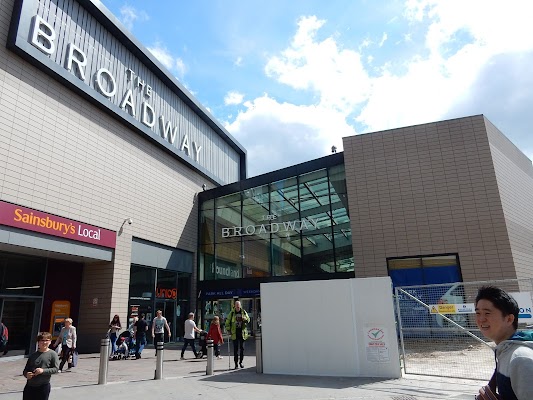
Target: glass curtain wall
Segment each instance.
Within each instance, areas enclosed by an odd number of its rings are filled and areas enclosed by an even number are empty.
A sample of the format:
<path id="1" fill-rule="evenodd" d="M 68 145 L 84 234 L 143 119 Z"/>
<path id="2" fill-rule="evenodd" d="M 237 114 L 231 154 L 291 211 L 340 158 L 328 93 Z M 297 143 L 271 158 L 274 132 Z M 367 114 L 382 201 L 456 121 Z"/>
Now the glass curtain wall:
<path id="1" fill-rule="evenodd" d="M 354 265 L 351 242 L 351 231 L 347 203 L 344 165 L 337 165 L 247 189 L 204 202 L 201 207 L 200 224 L 200 280 L 213 280 L 318 274 L 354 271 Z"/>

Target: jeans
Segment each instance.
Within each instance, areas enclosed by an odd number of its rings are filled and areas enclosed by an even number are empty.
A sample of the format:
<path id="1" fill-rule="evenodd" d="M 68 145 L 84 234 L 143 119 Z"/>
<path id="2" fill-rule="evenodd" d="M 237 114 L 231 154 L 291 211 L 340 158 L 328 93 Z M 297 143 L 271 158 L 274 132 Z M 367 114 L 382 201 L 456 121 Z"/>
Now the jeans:
<path id="1" fill-rule="evenodd" d="M 185 350 L 189 344 L 191 344 L 190 345 L 195 356 L 196 358 L 198 355 L 198 354 L 195 347 L 195 339 L 184 339 L 184 345 L 181 352 L 181 357 L 185 356 L 184 355 Z"/>
<path id="2" fill-rule="evenodd" d="M 27 383 L 23 391 L 23 400 L 48 400 L 51 389 L 50 383 L 42 385 L 34 386 L 29 386 Z"/>
<path id="3" fill-rule="evenodd" d="M 214 353 L 215 357 L 218 357 L 220 354 L 220 347 L 218 343 L 216 344 L 214 344 Z"/>
<path id="4" fill-rule="evenodd" d="M 146 335 L 138 335 L 136 338 L 135 348 L 135 352 L 136 356 L 140 356 L 146 344 Z"/>
<path id="5" fill-rule="evenodd" d="M 113 354 L 116 352 L 117 348 L 116 344 L 117 340 L 117 334 L 115 333 L 111 333 L 109 337 L 110 338 L 111 346 L 111 354 Z"/>

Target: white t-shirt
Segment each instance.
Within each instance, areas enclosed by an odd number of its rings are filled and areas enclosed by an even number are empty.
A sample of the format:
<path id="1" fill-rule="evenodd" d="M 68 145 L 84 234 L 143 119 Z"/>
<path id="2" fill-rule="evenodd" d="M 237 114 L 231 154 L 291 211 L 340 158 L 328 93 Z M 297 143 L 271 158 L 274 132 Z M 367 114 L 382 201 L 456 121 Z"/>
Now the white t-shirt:
<path id="1" fill-rule="evenodd" d="M 189 339 L 195 339 L 195 333 L 194 335 L 196 325 L 194 321 L 191 319 L 187 319 L 185 322 L 184 327 L 185 329 L 184 338 Z"/>

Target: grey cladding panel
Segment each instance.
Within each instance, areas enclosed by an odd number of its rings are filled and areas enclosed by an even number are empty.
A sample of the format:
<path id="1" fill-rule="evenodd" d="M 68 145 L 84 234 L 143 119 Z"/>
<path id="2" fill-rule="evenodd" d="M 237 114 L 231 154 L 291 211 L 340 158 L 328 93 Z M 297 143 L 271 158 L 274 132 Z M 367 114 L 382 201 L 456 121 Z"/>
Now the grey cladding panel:
<path id="1" fill-rule="evenodd" d="M 119 39 L 76 0 L 22 0 L 23 6 L 14 47 L 50 69 L 64 79 L 90 96 L 157 144 L 161 145 L 191 166 L 220 183 L 230 183 L 240 179 L 240 163 L 245 154 L 235 149 L 235 142 L 229 142 L 225 133 L 212 128 L 217 122 L 211 119 L 206 123 L 206 114 L 202 112 L 202 117 L 183 100 L 184 91 L 176 86 L 168 86 L 154 71 L 157 66 L 145 64 Z"/>
<path id="2" fill-rule="evenodd" d="M 168 247 L 135 238 L 132 242 L 132 249 L 131 262 L 134 264 L 172 270 L 182 272 L 192 273 L 193 267 L 193 254 L 187 251 Z"/>

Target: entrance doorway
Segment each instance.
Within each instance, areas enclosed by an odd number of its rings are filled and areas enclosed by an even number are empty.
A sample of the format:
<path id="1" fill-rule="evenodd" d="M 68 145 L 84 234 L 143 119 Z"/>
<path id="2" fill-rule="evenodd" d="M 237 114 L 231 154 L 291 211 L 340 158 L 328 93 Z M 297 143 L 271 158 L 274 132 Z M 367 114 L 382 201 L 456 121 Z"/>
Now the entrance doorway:
<path id="1" fill-rule="evenodd" d="M 8 351 L 7 356 L 24 355 L 28 355 L 35 347 L 35 339 L 37 334 L 38 318 L 35 311 L 40 311 L 40 300 L 8 298 L 0 298 L 0 320 L 9 328 L 9 334 Z"/>
<path id="2" fill-rule="evenodd" d="M 220 299 L 216 300 L 209 300 L 204 302 L 203 327 L 204 330 L 209 330 L 210 323 L 215 315 L 219 316 L 222 330 L 224 329 L 225 320 L 233 308 L 236 299 Z M 241 298 L 240 300 L 242 309 L 246 310 L 250 318 L 250 322 L 248 325 L 249 334 L 253 336 L 256 332 L 260 331 L 261 317 L 261 302 L 260 298 Z"/>
<path id="3" fill-rule="evenodd" d="M 156 307 L 155 311 L 162 310 L 162 315 L 166 318 L 170 328 L 170 338 L 168 332 L 165 327 L 164 342 L 176 341 L 176 303 L 173 299 L 169 301 L 156 301 Z M 155 318 L 155 312 L 154 315 Z"/>

